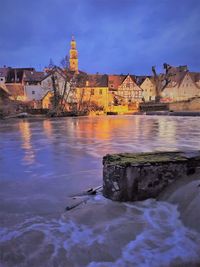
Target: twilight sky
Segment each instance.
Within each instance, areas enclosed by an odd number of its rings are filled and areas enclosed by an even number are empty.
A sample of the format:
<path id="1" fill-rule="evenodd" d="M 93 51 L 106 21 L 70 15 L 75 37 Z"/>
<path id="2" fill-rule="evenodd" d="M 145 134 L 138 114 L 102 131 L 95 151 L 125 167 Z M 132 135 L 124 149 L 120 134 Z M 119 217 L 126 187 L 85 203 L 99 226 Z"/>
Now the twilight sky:
<path id="1" fill-rule="evenodd" d="M 181 65 L 188 64 L 190 71 L 200 71 L 200 0 L 31 0 L 0 0 L 0 8 L 1 12 L 0 19 L 0 66 L 5 65 L 15 67 L 34 67 L 39 70 L 49 63 L 51 57 L 55 64 L 59 64 L 62 58 L 69 52 L 71 35 L 75 34 L 79 56 L 79 69 L 92 73 L 114 73 L 151 74 L 151 65 L 156 65 L 158 70 L 161 70 L 162 64 L 166 62 L 172 65 Z"/>

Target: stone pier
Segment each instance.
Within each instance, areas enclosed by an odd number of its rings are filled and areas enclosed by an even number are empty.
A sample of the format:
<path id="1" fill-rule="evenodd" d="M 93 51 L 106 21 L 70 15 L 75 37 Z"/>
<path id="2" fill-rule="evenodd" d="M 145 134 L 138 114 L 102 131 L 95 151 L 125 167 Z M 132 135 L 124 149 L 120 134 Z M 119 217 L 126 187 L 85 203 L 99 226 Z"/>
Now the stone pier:
<path id="1" fill-rule="evenodd" d="M 157 198 L 163 190 L 175 181 L 183 177 L 190 176 L 195 173 L 200 169 L 200 151 L 192 151 L 190 152 L 165 152 L 145 153 L 135 154 L 129 153 L 106 155 L 103 159 L 103 195 L 106 197 L 116 201 L 132 201 L 143 200 L 149 198 Z"/>

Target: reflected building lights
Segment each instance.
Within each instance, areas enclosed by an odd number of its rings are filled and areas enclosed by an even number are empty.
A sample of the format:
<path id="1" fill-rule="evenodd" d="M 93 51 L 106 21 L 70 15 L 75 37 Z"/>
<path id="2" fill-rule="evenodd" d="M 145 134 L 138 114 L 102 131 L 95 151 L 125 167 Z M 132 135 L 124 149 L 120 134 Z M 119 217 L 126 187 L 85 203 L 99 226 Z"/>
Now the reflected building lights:
<path id="1" fill-rule="evenodd" d="M 20 130 L 23 143 L 22 144 L 22 148 L 25 152 L 25 155 L 23 159 L 26 163 L 31 164 L 33 164 L 35 161 L 35 153 L 31 143 L 31 133 L 30 126 L 28 121 L 20 121 L 19 124 L 19 128 Z"/>
<path id="2" fill-rule="evenodd" d="M 163 145 L 166 144 L 167 144 L 168 148 L 170 146 L 176 147 L 174 146 L 177 146 L 176 132 L 176 128 L 177 122 L 173 120 L 169 120 L 169 118 L 159 118 L 161 119 L 157 121 L 159 122 L 158 132 L 159 140 L 160 138 L 162 142 L 163 140 Z"/>
<path id="3" fill-rule="evenodd" d="M 52 122 L 49 120 L 44 120 L 43 122 L 43 126 L 45 133 L 49 139 L 50 138 L 52 137 Z"/>

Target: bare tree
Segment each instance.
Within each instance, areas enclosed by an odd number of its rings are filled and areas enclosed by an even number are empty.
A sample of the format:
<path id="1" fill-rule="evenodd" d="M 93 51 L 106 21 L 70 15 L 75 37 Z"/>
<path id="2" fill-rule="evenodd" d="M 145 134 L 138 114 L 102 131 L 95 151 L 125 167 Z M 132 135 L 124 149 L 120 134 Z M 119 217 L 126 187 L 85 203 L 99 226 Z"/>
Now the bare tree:
<path id="1" fill-rule="evenodd" d="M 50 58 L 48 66 L 49 69 L 52 69 L 56 66 L 55 65 L 52 58 Z"/>
<path id="2" fill-rule="evenodd" d="M 165 73 L 162 75 L 158 75 L 156 72 L 155 66 L 152 66 L 152 71 L 154 76 L 154 80 L 156 89 L 156 99 L 155 97 L 156 102 L 159 102 L 161 97 L 161 94 L 163 91 L 171 81 L 171 76 L 174 76 L 169 71 L 171 67 L 169 64 L 165 63 L 164 62 L 163 66 L 165 70 Z"/>
<path id="3" fill-rule="evenodd" d="M 69 70 L 69 57 L 66 55 L 65 57 L 61 59 L 60 64 L 61 67 L 66 70 Z"/>

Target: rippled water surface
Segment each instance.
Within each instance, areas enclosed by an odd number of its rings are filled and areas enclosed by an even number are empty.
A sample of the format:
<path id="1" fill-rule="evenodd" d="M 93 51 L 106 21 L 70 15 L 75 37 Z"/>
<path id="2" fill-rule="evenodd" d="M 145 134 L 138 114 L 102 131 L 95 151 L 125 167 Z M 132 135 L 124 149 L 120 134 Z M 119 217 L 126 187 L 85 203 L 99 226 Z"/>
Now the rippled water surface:
<path id="1" fill-rule="evenodd" d="M 17 120 L 0 122 L 0 266 L 107 266 L 174 266 L 178 264 L 195 263 L 200 262 L 200 234 L 191 229 L 185 227 L 179 218 L 179 214 L 176 206 L 165 202 L 158 202 L 151 200 L 132 204 L 114 203 L 98 195 L 89 199 L 72 211 L 65 212 L 65 208 L 70 201 L 70 197 L 90 188 L 102 184 L 102 158 L 106 153 L 128 152 L 190 150 L 200 150 L 200 118 L 196 117 L 134 116 L 111 116 L 109 117 L 90 117 L 37 120 Z"/>

